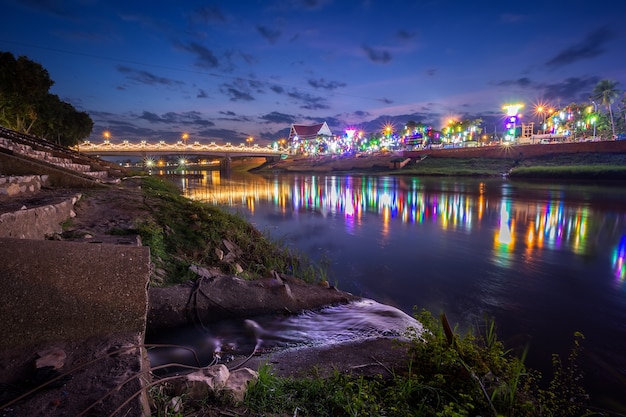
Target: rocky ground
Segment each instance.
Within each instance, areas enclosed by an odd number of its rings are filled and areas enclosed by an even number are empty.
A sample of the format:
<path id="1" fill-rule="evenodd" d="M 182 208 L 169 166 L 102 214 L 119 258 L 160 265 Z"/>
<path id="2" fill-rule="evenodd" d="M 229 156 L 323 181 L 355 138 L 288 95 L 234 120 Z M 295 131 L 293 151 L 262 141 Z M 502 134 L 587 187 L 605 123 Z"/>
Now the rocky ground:
<path id="1" fill-rule="evenodd" d="M 294 277 L 283 277 L 283 281 L 289 283 L 290 297 L 284 296 L 282 291 L 270 279 L 249 282 L 237 280 L 238 285 L 228 285 L 228 276 L 203 284 L 203 290 L 207 295 L 220 299 L 219 305 L 207 302 L 201 306 L 195 306 L 204 310 L 204 316 L 216 318 L 242 317 L 289 311 L 293 313 L 306 309 L 312 309 L 359 299 L 351 294 L 318 284 L 306 284 Z M 137 237 L 112 235 L 111 230 L 132 228 L 132 224 L 150 215 L 144 203 L 139 179 L 128 179 L 117 185 L 91 191 L 80 201 L 75 210 L 77 215 L 72 221 L 71 227 L 64 234 L 64 239 L 119 244 L 136 244 Z M 269 360 L 280 375 L 293 375 L 305 373 L 313 368 L 346 371 L 358 369 L 362 373 L 380 373 L 383 368 L 393 369 L 403 364 L 402 360 L 406 355 L 406 350 L 398 348 L 391 339 L 379 339 L 348 345 L 284 352 L 266 357 L 256 357 L 248 364 L 255 366 Z M 172 311 L 185 306 L 193 285 L 189 284 L 164 289 L 150 288 L 150 308 L 148 325 L 156 329 L 181 317 Z"/>
<path id="2" fill-rule="evenodd" d="M 284 276 L 256 281 L 237 280 L 233 277 L 210 277 L 203 280 L 202 292 L 211 300 L 220 299 L 219 304 L 208 302 L 199 307 L 204 315 L 214 319 L 251 316 L 279 311 L 295 313 L 304 309 L 312 309 L 359 299 L 355 296 L 321 284 L 306 284 L 295 277 Z M 407 347 L 399 346 L 393 339 L 381 338 L 327 347 L 305 348 L 259 355 L 246 359 L 245 366 L 255 369 L 264 364 L 270 364 L 274 373 L 280 376 L 305 376 L 314 371 L 319 375 L 327 375 L 335 371 L 355 373 L 361 375 L 379 375 L 388 376 L 406 366 L 408 355 Z M 150 215 L 141 190 L 141 179 L 129 177 L 118 184 L 83 191 L 83 197 L 75 207 L 76 216 L 70 221 L 65 230 L 57 239 L 91 243 L 103 243 L 121 245 L 136 245 L 141 243 L 139 236 L 114 231 L 134 229 L 137 223 Z M 191 292 L 197 287 L 191 283 L 165 289 L 149 288 L 150 309 L 148 323 L 149 331 L 157 331 L 160 326 L 176 324 L 181 318 L 181 312 L 187 310 Z M 219 406 L 207 408 L 202 415 L 224 415 Z M 104 370 L 96 366 L 93 377 L 86 380 L 100 381 Z M 246 410 L 233 408 L 234 415 L 251 415 Z M 16 204 L 36 204 L 34 200 L 26 198 Z M 51 191 L 38 198 L 54 198 L 55 192 Z M 70 349 L 75 356 L 80 354 L 80 347 L 76 346 Z M 68 399 L 79 393 L 67 392 Z M 55 194 L 72 192 L 76 190 L 63 190 Z M 240 363 L 245 358 L 238 358 L 235 364 Z M 69 407 L 70 403 L 66 400 L 64 406 Z M 80 362 L 79 358 L 72 359 Z"/>

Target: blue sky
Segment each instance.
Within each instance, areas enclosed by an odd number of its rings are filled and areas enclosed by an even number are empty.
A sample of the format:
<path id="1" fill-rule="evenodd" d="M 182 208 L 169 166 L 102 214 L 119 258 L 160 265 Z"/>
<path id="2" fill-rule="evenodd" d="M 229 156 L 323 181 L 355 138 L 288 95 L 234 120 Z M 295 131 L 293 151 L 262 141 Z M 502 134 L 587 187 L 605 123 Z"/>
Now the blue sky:
<path id="1" fill-rule="evenodd" d="M 55 83 L 50 91 L 92 117 L 95 123 L 91 140 L 101 142 L 103 130 L 110 130 L 112 140 L 179 140 L 186 131 L 194 141 L 243 143 L 249 135 L 262 145 L 287 135 L 291 124 L 310 124 L 326 121 L 335 134 L 350 126 L 368 130 L 381 129 L 387 121 L 399 126 L 410 119 L 440 128 L 448 118 L 483 119 L 486 131 L 502 130 L 503 105 L 515 101 L 524 102 L 523 119 L 531 120 L 535 104 L 565 105 L 574 102 L 585 102 L 600 79 L 616 80 L 620 89 L 626 88 L 626 30 L 626 2 L 552 1 L 527 1 L 523 2 L 434 0 L 415 1 L 383 0 L 272 0 L 178 1 L 24 0 L 18 1 L 0 0 L 3 17 L 0 27 L 0 49 L 42 63 Z"/>

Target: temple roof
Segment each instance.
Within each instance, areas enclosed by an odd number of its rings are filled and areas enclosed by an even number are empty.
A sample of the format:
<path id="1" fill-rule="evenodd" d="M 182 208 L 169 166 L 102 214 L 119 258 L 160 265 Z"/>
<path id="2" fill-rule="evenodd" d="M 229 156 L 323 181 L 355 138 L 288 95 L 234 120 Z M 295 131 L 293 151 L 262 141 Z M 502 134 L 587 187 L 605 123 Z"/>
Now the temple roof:
<path id="1" fill-rule="evenodd" d="M 332 136 L 332 133 L 329 128 L 326 122 L 310 125 L 300 125 L 292 124 L 289 136 L 289 140 L 292 140 L 296 136 L 302 139 L 313 139 L 319 136 Z"/>

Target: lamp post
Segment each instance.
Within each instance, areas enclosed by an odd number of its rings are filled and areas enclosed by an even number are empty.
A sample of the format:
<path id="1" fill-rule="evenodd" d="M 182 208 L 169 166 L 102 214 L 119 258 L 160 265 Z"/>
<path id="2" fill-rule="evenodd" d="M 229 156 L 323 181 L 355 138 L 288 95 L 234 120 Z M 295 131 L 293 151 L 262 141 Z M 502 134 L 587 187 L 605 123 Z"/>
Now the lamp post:
<path id="1" fill-rule="evenodd" d="M 187 141 L 189 137 L 188 133 L 183 133 L 182 136 L 183 143 L 186 145 Z"/>
<path id="2" fill-rule="evenodd" d="M 536 108 L 536 112 L 539 116 L 541 121 L 541 127 L 542 133 L 543 133 L 545 122 L 545 118 L 544 113 L 545 115 L 546 110 L 543 106 L 539 106 Z"/>
<path id="3" fill-rule="evenodd" d="M 252 136 L 251 136 L 247 138 L 246 141 L 248 144 L 248 146 L 251 146 L 251 144 L 253 141 L 254 140 Z"/>

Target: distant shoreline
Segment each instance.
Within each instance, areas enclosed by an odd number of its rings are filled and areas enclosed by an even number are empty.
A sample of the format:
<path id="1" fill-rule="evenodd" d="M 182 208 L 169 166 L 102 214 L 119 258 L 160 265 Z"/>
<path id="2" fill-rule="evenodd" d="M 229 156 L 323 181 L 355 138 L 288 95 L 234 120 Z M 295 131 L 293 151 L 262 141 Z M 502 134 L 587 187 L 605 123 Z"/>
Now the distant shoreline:
<path id="1" fill-rule="evenodd" d="M 604 180 L 626 180 L 626 141 L 604 141 L 606 142 L 572 143 L 541 145 L 493 146 L 485 147 L 408 151 L 352 156 L 319 156 L 315 157 L 293 156 L 277 161 L 267 162 L 249 170 L 254 173 L 271 172 L 292 172 L 316 174 L 324 173 L 345 174 L 365 173 L 371 175 L 461 176 L 482 177 L 507 177 L 511 178 L 579 180 L 583 179 Z M 401 167 L 399 162 L 405 162 Z"/>

